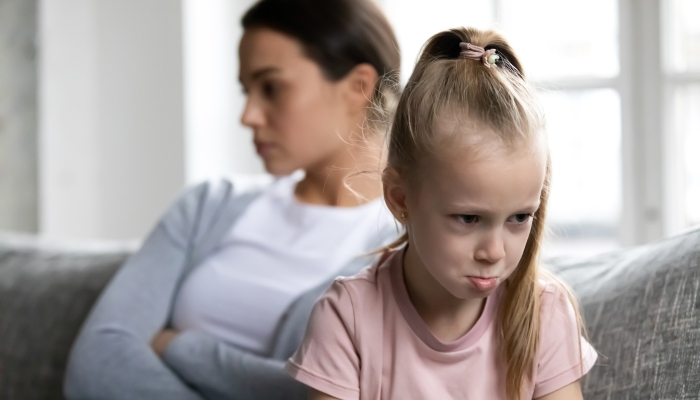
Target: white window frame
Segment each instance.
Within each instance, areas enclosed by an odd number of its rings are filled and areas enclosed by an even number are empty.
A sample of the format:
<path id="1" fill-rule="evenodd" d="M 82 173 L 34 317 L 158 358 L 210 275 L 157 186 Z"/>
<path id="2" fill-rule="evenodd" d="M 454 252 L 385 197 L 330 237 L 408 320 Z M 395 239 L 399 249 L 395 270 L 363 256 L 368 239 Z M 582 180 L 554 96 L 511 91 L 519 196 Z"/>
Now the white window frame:
<path id="1" fill-rule="evenodd" d="M 674 234 L 686 228 L 685 212 L 686 206 L 683 191 L 685 171 L 684 160 L 679 150 L 682 132 L 673 126 L 673 93 L 678 86 L 700 83 L 700 73 L 674 73 L 667 70 L 664 60 L 666 54 L 665 47 L 668 2 L 663 0 L 619 0 L 622 91 L 623 167 L 623 194 L 622 243 L 632 245 L 645 243 Z"/>
<path id="2" fill-rule="evenodd" d="M 700 73 L 669 73 L 664 71 L 663 48 L 665 7 L 667 2 L 660 0 L 618 0 L 618 43 L 620 66 L 619 75 L 609 78 L 573 78 L 533 82 L 538 88 L 561 91 L 575 91 L 608 88 L 616 90 L 620 94 L 621 108 L 621 143 L 622 201 L 618 232 L 618 241 L 622 246 L 641 245 L 678 232 L 685 228 L 683 189 L 684 164 L 677 150 L 681 133 L 672 126 L 672 94 L 677 86 L 700 83 Z M 499 21 L 502 0 L 493 0 L 495 19 Z"/>
<path id="3" fill-rule="evenodd" d="M 619 75 L 608 78 L 584 78 L 580 77 L 535 81 L 535 86 L 545 90 L 566 92 L 597 89 L 612 89 L 618 91 L 620 98 L 622 198 L 618 223 L 618 243 L 623 246 L 641 245 L 674 234 L 686 228 L 684 189 L 685 166 L 679 150 L 681 133 L 673 124 L 672 95 L 678 86 L 700 84 L 700 73 L 668 73 L 664 63 L 665 25 L 668 0 L 617 0 Z M 495 23 L 500 22 L 504 4 L 503 0 L 491 0 Z"/>
<path id="4" fill-rule="evenodd" d="M 684 230 L 688 227 L 688 222 L 686 212 L 688 206 L 685 202 L 685 182 L 686 172 L 685 159 L 681 156 L 684 152 L 683 145 L 685 132 L 680 131 L 680 127 L 674 126 L 674 94 L 679 87 L 694 85 L 700 85 L 700 71 L 678 73 L 671 71 L 671 66 L 664 62 L 669 54 L 664 48 L 670 45 L 667 39 L 672 39 L 664 36 L 671 30 L 664 25 L 669 23 L 670 1 L 659 0 L 657 5 L 661 31 L 659 35 L 662 39 L 658 53 L 660 63 L 662 67 L 662 77 L 664 108 L 664 126 L 665 146 L 664 153 L 666 169 L 664 192 L 668 193 L 669 198 L 666 204 L 665 214 L 665 234 L 672 234 Z"/>

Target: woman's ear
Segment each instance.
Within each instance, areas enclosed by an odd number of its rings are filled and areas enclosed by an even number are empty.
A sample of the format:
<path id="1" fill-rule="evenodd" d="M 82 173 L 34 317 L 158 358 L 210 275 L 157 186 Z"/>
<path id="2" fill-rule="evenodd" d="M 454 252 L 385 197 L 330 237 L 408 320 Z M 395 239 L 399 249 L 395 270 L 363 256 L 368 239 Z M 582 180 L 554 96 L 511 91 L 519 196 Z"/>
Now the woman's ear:
<path id="1" fill-rule="evenodd" d="M 355 66 L 343 79 L 346 83 L 347 93 L 350 108 L 354 113 L 358 110 L 364 110 L 371 102 L 375 86 L 377 84 L 379 76 L 374 67 L 367 63 L 363 63 Z"/>
<path id="2" fill-rule="evenodd" d="M 388 208 L 393 215 L 399 222 L 403 222 L 406 218 L 407 213 L 406 200 L 406 190 L 405 185 L 402 181 L 400 174 L 394 167 L 388 167 L 383 171 L 382 178 L 384 198 Z"/>

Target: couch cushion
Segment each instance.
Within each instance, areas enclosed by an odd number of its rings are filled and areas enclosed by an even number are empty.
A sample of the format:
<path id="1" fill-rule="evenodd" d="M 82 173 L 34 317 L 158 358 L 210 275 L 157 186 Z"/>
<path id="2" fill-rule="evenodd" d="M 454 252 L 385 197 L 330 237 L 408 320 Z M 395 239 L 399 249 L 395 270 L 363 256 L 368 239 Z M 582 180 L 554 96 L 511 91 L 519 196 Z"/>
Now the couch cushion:
<path id="1" fill-rule="evenodd" d="M 124 262 L 132 246 L 118 245 L 61 246 L 43 243 L 33 238 L 2 234 L 0 238 L 0 369 L 0 398 L 10 400 L 62 399 L 62 381 L 70 347 L 82 323 L 99 293 L 119 266 Z"/>
<path id="2" fill-rule="evenodd" d="M 581 302 L 590 339 L 600 354 L 597 364 L 582 383 L 586 400 L 661 399 L 700 399 L 700 229 L 648 245 L 580 261 L 552 260 L 551 265 L 553 270 L 573 287 Z"/>

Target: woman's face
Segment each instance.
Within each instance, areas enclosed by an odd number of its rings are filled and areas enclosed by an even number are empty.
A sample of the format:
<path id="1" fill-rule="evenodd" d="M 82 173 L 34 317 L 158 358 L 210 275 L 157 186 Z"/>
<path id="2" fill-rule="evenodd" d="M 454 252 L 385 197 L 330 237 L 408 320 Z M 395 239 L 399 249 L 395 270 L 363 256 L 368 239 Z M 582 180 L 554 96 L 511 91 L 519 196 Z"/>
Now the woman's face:
<path id="1" fill-rule="evenodd" d="M 352 120 L 357 111 L 351 109 L 344 80 L 332 82 L 325 78 L 319 65 L 306 56 L 300 42 L 289 36 L 267 28 L 253 28 L 245 31 L 239 47 L 240 69 L 240 81 L 248 98 L 241 118 L 242 124 L 253 129 L 255 149 L 262 159 L 268 172 L 277 175 L 286 175 L 298 169 L 322 168 L 331 165 L 345 150 L 350 127 L 358 122 Z"/>

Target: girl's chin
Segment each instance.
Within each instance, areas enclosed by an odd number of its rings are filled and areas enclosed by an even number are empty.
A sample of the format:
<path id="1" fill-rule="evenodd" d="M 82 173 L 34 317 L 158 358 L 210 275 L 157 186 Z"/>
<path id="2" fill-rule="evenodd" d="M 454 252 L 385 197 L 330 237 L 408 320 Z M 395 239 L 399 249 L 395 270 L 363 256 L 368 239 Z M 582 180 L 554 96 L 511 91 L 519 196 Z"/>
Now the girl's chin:
<path id="1" fill-rule="evenodd" d="M 457 290 L 450 292 L 455 298 L 466 301 L 471 300 L 484 299 L 490 295 L 495 292 L 495 288 L 492 290 L 487 291 L 483 291 L 477 290 L 472 287 L 466 287 L 462 286 Z"/>

